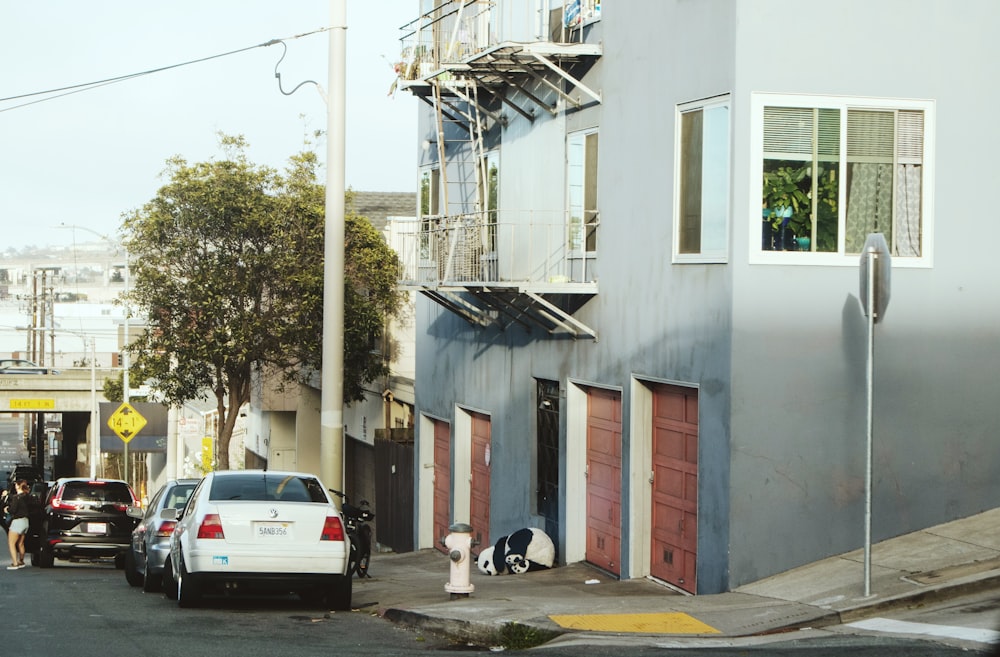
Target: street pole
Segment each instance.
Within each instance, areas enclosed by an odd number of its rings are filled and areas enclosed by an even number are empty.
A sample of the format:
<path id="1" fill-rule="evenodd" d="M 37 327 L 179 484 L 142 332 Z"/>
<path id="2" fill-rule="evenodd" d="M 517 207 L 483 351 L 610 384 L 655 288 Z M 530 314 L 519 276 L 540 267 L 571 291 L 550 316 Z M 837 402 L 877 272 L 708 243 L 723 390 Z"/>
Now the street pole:
<path id="1" fill-rule="evenodd" d="M 125 294 L 123 328 L 124 333 L 122 355 L 121 353 L 123 372 L 123 402 L 127 404 L 130 402 L 130 387 L 129 372 L 130 358 L 128 348 L 130 339 L 129 330 L 130 305 L 128 297 L 130 291 L 129 256 L 127 247 L 123 245 L 125 257 L 125 270 L 124 274 Z M 128 442 L 123 442 L 124 480 L 131 485 L 129 474 L 129 447 Z"/>
<path id="2" fill-rule="evenodd" d="M 90 477 L 92 480 L 97 478 L 97 462 L 100 456 L 100 434 L 98 424 L 99 418 L 96 385 L 96 341 L 94 337 L 91 337 L 91 421 L 91 439 L 92 443 L 90 457 Z"/>
<path id="3" fill-rule="evenodd" d="M 343 490 L 343 464 L 344 442 L 343 412 L 344 323 L 345 155 L 346 119 L 346 0 L 330 0 L 331 18 L 328 79 L 329 83 L 327 135 L 327 172 L 325 206 L 325 244 L 321 411 L 320 446 L 320 477 L 328 487 Z"/>
<path id="4" fill-rule="evenodd" d="M 864 561 L 864 597 L 871 596 L 871 562 L 873 463 L 873 398 L 874 328 L 876 312 L 875 307 L 875 263 L 878 256 L 872 249 L 867 251 L 869 277 L 867 293 L 867 354 L 866 377 L 867 410 L 866 419 L 866 432 L 865 515 Z"/>

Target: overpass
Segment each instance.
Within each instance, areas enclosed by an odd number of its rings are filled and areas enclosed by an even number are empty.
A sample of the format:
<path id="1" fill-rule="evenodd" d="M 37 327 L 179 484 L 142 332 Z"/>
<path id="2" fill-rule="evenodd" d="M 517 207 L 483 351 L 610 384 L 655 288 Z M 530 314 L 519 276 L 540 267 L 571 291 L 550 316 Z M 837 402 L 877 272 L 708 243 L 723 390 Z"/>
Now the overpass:
<path id="1" fill-rule="evenodd" d="M 16 413 L 39 412 L 50 413 L 89 412 L 93 409 L 92 390 L 92 371 L 88 368 L 81 369 L 63 370 L 60 374 L 0 374 L 0 413 Z M 95 369 L 97 402 L 108 402 L 103 393 L 104 379 L 117 376 L 117 370 L 108 368 Z"/>
<path id="2" fill-rule="evenodd" d="M 83 464 L 90 461 L 89 455 L 81 452 L 81 448 L 88 444 L 88 433 L 96 390 L 96 403 L 108 402 L 103 393 L 104 379 L 117 376 L 118 370 L 107 368 L 94 369 L 82 368 L 62 371 L 58 374 L 0 374 L 0 417 L 7 414 L 35 414 L 34 444 L 32 450 L 34 464 L 40 466 L 44 463 L 38 455 L 46 452 L 43 413 L 62 414 L 62 432 L 61 447 L 56 455 L 50 454 L 52 466 L 52 477 L 84 475 Z"/>

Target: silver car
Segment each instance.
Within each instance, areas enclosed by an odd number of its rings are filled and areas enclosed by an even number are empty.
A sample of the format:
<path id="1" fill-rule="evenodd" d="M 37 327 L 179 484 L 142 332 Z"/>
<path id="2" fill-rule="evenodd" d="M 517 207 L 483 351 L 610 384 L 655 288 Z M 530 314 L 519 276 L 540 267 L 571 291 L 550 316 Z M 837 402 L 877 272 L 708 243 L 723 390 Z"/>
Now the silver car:
<path id="1" fill-rule="evenodd" d="M 128 511 L 129 515 L 141 520 L 132 533 L 130 548 L 126 554 L 124 571 L 127 582 L 132 586 L 142 586 L 144 591 L 151 592 L 160 589 L 164 562 L 169 550 L 170 537 L 176 524 L 174 518 L 178 510 L 184 509 L 188 499 L 200 480 L 196 479 L 169 480 L 158 490 L 144 511 L 141 507 L 131 507 Z M 169 510 L 165 515 L 163 510 Z"/>

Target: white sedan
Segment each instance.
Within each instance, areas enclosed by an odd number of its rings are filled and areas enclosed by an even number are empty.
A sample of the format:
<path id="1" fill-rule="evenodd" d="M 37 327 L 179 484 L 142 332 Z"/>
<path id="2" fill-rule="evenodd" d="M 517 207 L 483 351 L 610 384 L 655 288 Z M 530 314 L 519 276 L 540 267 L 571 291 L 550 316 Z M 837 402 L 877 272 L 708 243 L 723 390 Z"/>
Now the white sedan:
<path id="1" fill-rule="evenodd" d="M 328 604 L 330 609 L 350 610 L 352 579 L 348 570 L 350 545 L 342 517 L 318 478 L 307 473 L 252 470 L 211 472 L 204 477 L 177 518 L 163 572 L 163 586 L 166 597 L 177 600 L 181 607 L 196 606 L 207 593 L 296 593 L 311 604 Z"/>

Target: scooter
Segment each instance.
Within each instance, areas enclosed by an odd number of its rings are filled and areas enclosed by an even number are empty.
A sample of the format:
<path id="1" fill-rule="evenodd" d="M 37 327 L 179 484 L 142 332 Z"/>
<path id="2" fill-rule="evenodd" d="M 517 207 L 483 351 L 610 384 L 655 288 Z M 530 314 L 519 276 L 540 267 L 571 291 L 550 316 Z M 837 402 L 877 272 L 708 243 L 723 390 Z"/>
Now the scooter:
<path id="1" fill-rule="evenodd" d="M 334 489 L 328 489 L 342 499 L 342 510 L 348 535 L 351 543 L 351 555 L 349 569 L 349 573 L 356 573 L 359 578 L 371 577 L 368 573 L 371 552 L 372 538 L 372 528 L 366 523 L 374 519 L 375 515 L 370 509 L 368 500 L 361 500 L 358 506 L 351 504 L 346 494 Z"/>

